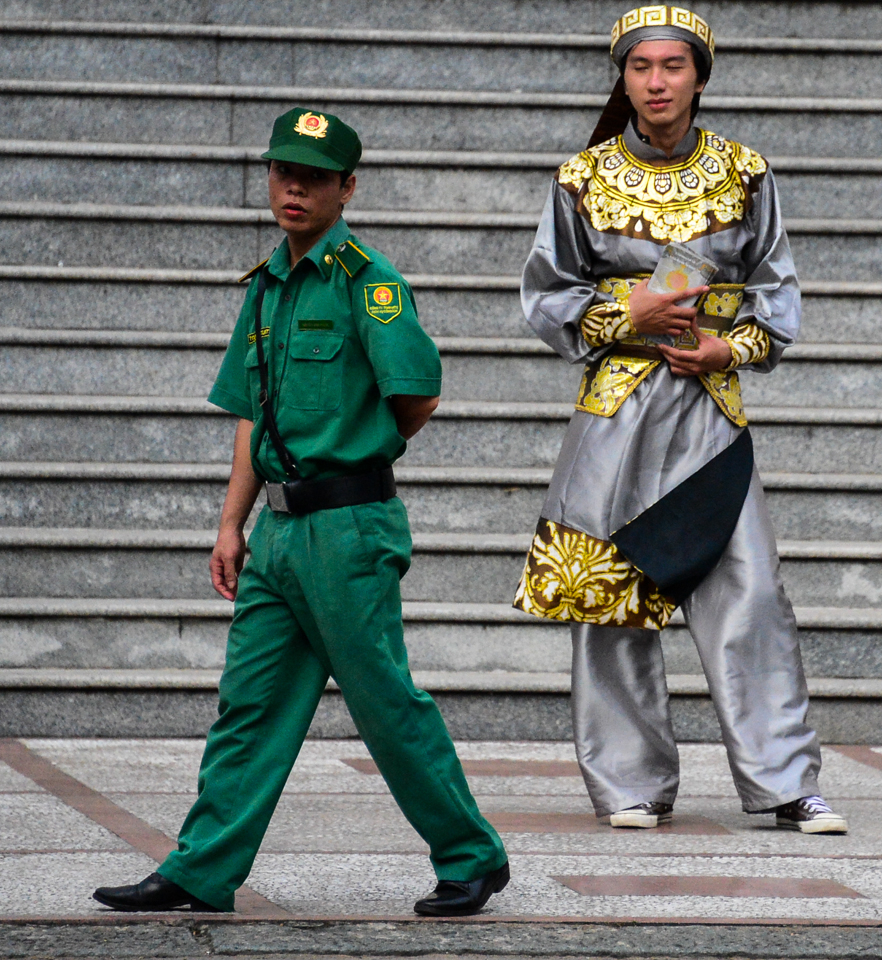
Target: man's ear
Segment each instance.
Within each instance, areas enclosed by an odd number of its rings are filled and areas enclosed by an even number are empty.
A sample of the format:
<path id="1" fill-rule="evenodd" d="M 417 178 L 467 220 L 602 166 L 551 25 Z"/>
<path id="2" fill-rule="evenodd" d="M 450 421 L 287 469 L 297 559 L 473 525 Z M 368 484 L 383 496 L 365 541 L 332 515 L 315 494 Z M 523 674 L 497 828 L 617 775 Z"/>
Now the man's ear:
<path id="1" fill-rule="evenodd" d="M 344 205 L 350 201 L 355 191 L 357 181 L 355 175 L 352 173 L 342 186 L 341 201 Z"/>

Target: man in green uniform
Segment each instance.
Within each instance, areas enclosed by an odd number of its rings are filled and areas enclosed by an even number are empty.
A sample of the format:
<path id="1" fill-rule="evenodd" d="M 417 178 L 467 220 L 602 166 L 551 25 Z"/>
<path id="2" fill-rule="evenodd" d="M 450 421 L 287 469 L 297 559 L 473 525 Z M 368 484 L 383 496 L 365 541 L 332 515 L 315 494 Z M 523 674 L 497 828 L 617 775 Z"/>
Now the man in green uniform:
<path id="1" fill-rule="evenodd" d="M 411 540 L 405 508 L 396 495 L 391 466 L 436 407 L 442 376 L 437 349 L 419 326 L 410 288 L 388 260 L 353 237 L 341 214 L 354 192 L 361 146 L 357 133 L 337 118 L 297 108 L 276 120 L 268 153 L 270 206 L 286 237 L 270 258 L 243 278 L 254 278 L 209 400 L 240 418 L 236 433 L 231 476 L 211 563 L 212 583 L 235 607 L 220 690 L 219 717 L 209 733 L 199 778 L 199 796 L 183 824 L 177 847 L 155 873 L 136 885 L 97 889 L 94 898 L 117 910 L 234 910 L 234 892 L 245 880 L 329 677 L 337 682 L 357 728 L 405 816 L 428 845 L 439 884 L 413 908 L 426 915 L 475 914 L 509 879 L 508 863 L 501 840 L 477 809 L 443 720 L 430 696 L 414 687 L 403 640 L 399 581 L 410 564 Z M 248 541 L 251 556 L 246 566 L 243 528 L 263 485 L 269 498 Z"/>

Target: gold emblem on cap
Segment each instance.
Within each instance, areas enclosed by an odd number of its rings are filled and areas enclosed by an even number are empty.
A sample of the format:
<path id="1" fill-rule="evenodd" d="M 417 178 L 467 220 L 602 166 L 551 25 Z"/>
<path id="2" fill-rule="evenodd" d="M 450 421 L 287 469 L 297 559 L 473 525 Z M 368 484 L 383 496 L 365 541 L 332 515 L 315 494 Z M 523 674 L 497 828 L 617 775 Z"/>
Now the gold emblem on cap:
<path id="1" fill-rule="evenodd" d="M 316 115 L 311 112 L 307 112 L 300 115 L 294 128 L 295 133 L 320 139 L 326 137 L 329 123 L 324 115 Z"/>

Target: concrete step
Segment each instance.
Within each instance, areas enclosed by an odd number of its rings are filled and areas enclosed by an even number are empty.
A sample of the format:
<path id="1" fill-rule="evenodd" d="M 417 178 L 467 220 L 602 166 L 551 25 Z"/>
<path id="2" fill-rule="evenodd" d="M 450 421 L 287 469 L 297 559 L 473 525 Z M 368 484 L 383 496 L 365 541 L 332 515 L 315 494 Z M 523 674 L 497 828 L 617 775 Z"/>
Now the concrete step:
<path id="1" fill-rule="evenodd" d="M 181 599 L 210 599 L 213 593 L 205 570 L 215 535 L 213 530 L 187 530 L 20 528 L 0 528 L 0 595 L 11 597 L 36 597 L 40 596 L 109 598 L 119 597 L 164 598 L 172 592 Z M 414 537 L 414 563 L 402 586 L 404 599 L 433 602 L 504 603 L 511 600 L 520 577 L 531 534 L 441 533 L 417 533 Z M 779 544 L 784 578 L 792 603 L 844 607 L 859 605 L 882 606 L 882 542 L 784 541 Z"/>
<path id="2" fill-rule="evenodd" d="M 70 331 L 0 328 L 0 371 L 5 389 L 11 393 L 125 395 L 142 394 L 205 397 L 215 379 L 227 338 L 226 334 L 141 331 Z M 444 364 L 444 396 L 457 400 L 543 402 L 567 402 L 575 398 L 582 375 L 582 366 L 567 364 L 537 339 L 469 338 L 436 338 Z M 773 377 L 745 374 L 742 379 L 745 398 L 753 405 L 805 404 L 813 407 L 831 399 L 843 406 L 864 404 L 882 405 L 882 383 L 877 372 L 882 359 L 882 344 L 808 344 L 791 347 Z"/>
<path id="3" fill-rule="evenodd" d="M 100 267 L 14 266 L 0 265 L 0 288 L 4 303 L 0 326 L 28 328 L 191 331 L 195 333 L 231 331 L 245 291 L 236 282 L 238 271 L 193 271 Z M 518 276 L 430 275 L 409 273 L 408 278 L 416 293 L 421 323 L 432 336 L 533 337 L 521 314 Z M 799 342 L 828 342 L 833 335 L 842 343 L 882 343 L 881 305 L 882 283 L 803 282 L 803 322 Z M 836 326 L 831 330 L 830 317 L 836 316 Z"/>
<path id="4" fill-rule="evenodd" d="M 188 398 L 164 397 L 0 395 L 0 458 L 13 461 L 38 460 L 170 463 L 181 462 L 229 464 L 235 420 L 204 401 Z M 555 463 L 566 424 L 572 414 L 572 404 L 495 403 L 444 401 L 430 423 L 408 446 L 407 463 L 414 466 L 440 465 L 548 467 Z M 882 409 L 781 407 L 748 409 L 757 460 L 763 471 L 828 473 L 831 467 L 853 473 L 882 473 Z"/>
<path id="5" fill-rule="evenodd" d="M 223 665 L 226 636 L 233 605 L 221 600 L 34 598 L 0 599 L 0 668 L 115 670 L 219 670 Z M 504 603 L 430 603 L 409 601 L 404 604 L 405 637 L 413 670 L 455 673 L 530 673 L 535 681 L 545 672 L 568 673 L 571 656 L 569 625 L 528 617 Z M 817 678 L 882 678 L 882 650 L 878 641 L 882 618 L 879 607 L 805 607 L 795 608 L 806 672 Z M 667 668 L 671 674 L 702 674 L 701 664 L 679 612 L 662 636 Z"/>
<path id="6" fill-rule="evenodd" d="M 36 202 L 0 202 L 0 263 L 18 263 L 136 267 L 147 266 L 193 269 L 246 268 L 271 252 L 280 240 L 280 233 L 269 210 L 215 207 L 164 207 Z M 539 217 L 532 213 L 466 213 L 352 210 L 346 220 L 365 242 L 383 251 L 403 271 L 422 272 L 428 264 L 439 273 L 511 274 L 520 270 L 532 244 Z M 882 220 L 792 219 L 786 222 L 797 266 L 808 280 L 876 281 L 882 252 Z"/>
<path id="7" fill-rule="evenodd" d="M 874 949 L 879 930 L 874 921 L 827 920 L 823 925 L 804 921 L 737 920 L 726 924 L 717 919 L 691 919 L 688 926 L 666 912 L 661 919 L 596 919 L 544 917 L 520 921 L 516 916 L 495 924 L 493 914 L 475 921 L 464 920 L 444 928 L 444 942 L 439 952 L 438 927 L 390 915 L 377 922 L 369 915 L 356 918 L 299 916 L 295 922 L 237 915 L 234 922 L 183 915 L 172 925 L 149 915 L 135 918 L 131 923 L 108 925 L 102 917 L 58 923 L 16 917 L 6 925 L 0 957 L 17 958 L 24 947 L 52 932 L 53 944 L 71 956 L 104 957 L 122 951 L 135 935 L 145 956 L 158 957 L 168 950 L 185 951 L 194 939 L 204 944 L 207 951 L 232 958 L 251 957 L 272 948 L 274 960 L 289 960 L 300 954 L 287 949 L 293 941 L 314 960 L 330 960 L 340 954 L 327 952 L 329 943 L 365 956 L 391 955 L 407 959 L 431 954 L 441 959 L 465 956 L 557 958 L 588 947 L 597 956 L 637 956 L 651 933 L 655 951 L 672 958 L 699 954 L 709 960 L 726 960 L 733 956 L 759 960 L 768 955 L 767 944 L 771 936 L 782 941 L 779 960 L 799 960 L 814 948 L 828 960 L 848 960 Z M 351 890 L 350 872 L 334 865 L 320 876 L 341 878 L 332 888 Z M 536 885 L 546 882 L 543 874 L 526 859 L 522 875 L 537 876 Z M 77 736 L 69 731 L 58 736 Z"/>
<path id="8" fill-rule="evenodd" d="M 367 149 L 522 150 L 527 143 L 534 150 L 573 153 L 585 143 L 608 96 L 606 86 L 598 93 L 575 93 L 313 87 L 35 80 L 0 80 L 0 127 L 7 137 L 22 139 L 72 139 L 141 143 L 244 145 L 263 143 L 275 118 L 299 101 L 340 116 L 359 130 Z M 882 128 L 878 99 L 845 97 L 706 96 L 698 124 L 749 145 L 765 155 L 777 155 L 786 142 L 788 155 L 874 157 Z"/>
<path id="9" fill-rule="evenodd" d="M 611 88 L 617 74 L 610 60 L 608 35 L 443 33 L 399 31 L 393 33 L 352 31 L 345 33 L 290 27 L 286 30 L 233 30 L 200 26 L 47 22 L 26 24 L 0 21 L 5 54 L 0 68 L 2 78 L 219 84 L 400 86 L 417 89 L 484 89 L 538 91 Z M 742 36 L 732 44 L 722 34 L 711 88 L 715 94 L 801 96 L 812 79 L 823 73 L 825 96 L 851 96 L 854 71 L 865 78 L 861 86 L 863 96 L 882 95 L 882 42 L 871 40 L 797 40 L 780 46 Z"/>
<path id="10" fill-rule="evenodd" d="M 540 8 L 527 8 L 515 0 L 493 0 L 477 5 L 469 0 L 448 0 L 440 5 L 429 0 L 386 0 L 381 24 L 374 10 L 352 4 L 350 0 L 325 0 L 310 18 L 310 27 L 325 32 L 332 30 L 362 43 L 370 37 L 383 41 L 401 30 L 415 31 L 478 32 L 561 32 L 572 42 L 574 14 L 570 0 L 545 0 Z M 98 8 L 89 0 L 10 0 L 4 7 L 4 18 L 30 21 L 61 20 L 95 21 L 99 12 L 109 33 L 117 23 L 139 22 L 145 30 L 193 29 L 192 24 L 206 24 L 216 37 L 237 26 L 270 27 L 302 34 L 304 28 L 293 27 L 288 5 L 271 0 L 252 6 L 218 0 L 198 4 L 185 0 L 170 5 L 166 0 L 108 0 Z M 845 3 L 812 0 L 794 5 L 787 3 L 769 3 L 758 9 L 754 0 L 704 0 L 693 7 L 710 22 L 716 34 L 734 44 L 742 37 L 768 37 L 773 49 L 785 49 L 790 38 L 840 37 L 882 37 L 882 15 L 873 1 L 855 0 Z M 608 36 L 608 29 L 622 13 L 621 4 L 608 0 L 599 0 L 592 5 L 590 25 Z"/>
<path id="11" fill-rule="evenodd" d="M 0 735 L 20 737 L 203 737 L 217 715 L 217 671 L 58 670 L 39 668 L 0 671 Z M 433 695 L 454 738 L 467 740 L 570 740 L 568 674 L 480 673 L 416 671 L 414 681 Z M 876 744 L 882 735 L 879 717 L 882 681 L 875 679 L 810 678 L 808 684 L 812 700 L 808 719 L 823 742 Z M 702 675 L 668 675 L 668 688 L 678 741 L 718 742 L 720 734 Z M 310 733 L 310 737 L 353 737 L 357 734 L 338 692 L 326 690 Z"/>
<path id="12" fill-rule="evenodd" d="M 218 521 L 229 474 L 227 463 L 191 464 L 39 462 L 0 462 L 0 526 L 178 529 L 211 529 Z M 420 532 L 516 533 L 533 528 L 540 513 L 551 474 L 550 468 L 409 467 L 406 462 L 395 469 L 400 494 L 408 509 L 413 530 Z M 765 473 L 763 479 L 777 536 L 785 539 L 862 541 L 870 537 L 882 539 L 882 474 L 829 474 Z"/>
<path id="13" fill-rule="evenodd" d="M 48 196 L 61 203 L 113 203 L 123 196 L 129 204 L 164 205 L 195 205 L 204 199 L 206 178 L 210 180 L 212 201 L 217 206 L 263 208 L 267 205 L 266 164 L 259 158 L 265 147 L 209 147 L 197 145 L 118 144 L 32 141 L 0 141 L 0 192 L 8 201 L 39 201 Z M 401 209 L 451 211 L 541 212 L 553 171 L 567 158 L 567 154 L 483 153 L 472 151 L 388 151 L 368 150 L 360 163 L 356 197 L 351 209 Z M 839 217 L 882 217 L 882 198 L 878 189 L 882 168 L 880 160 L 853 158 L 808 158 L 777 156 L 768 157 L 778 180 L 785 217 L 812 217 L 818 213 L 817 195 L 830 191 L 835 197 Z"/>

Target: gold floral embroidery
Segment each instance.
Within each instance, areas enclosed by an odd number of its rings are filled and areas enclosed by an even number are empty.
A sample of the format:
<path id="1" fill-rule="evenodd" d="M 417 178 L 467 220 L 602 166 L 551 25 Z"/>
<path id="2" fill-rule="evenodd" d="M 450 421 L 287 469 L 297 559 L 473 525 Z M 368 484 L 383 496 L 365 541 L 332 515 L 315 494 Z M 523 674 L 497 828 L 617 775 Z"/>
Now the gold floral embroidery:
<path id="1" fill-rule="evenodd" d="M 599 281 L 597 288 L 599 292 L 612 295 L 617 300 L 624 300 L 630 297 L 631 292 L 640 280 L 644 278 L 648 278 L 650 274 L 645 274 L 627 278 L 605 278 Z"/>
<path id="2" fill-rule="evenodd" d="M 725 336 L 733 355 L 733 361 L 725 370 L 730 371 L 745 364 L 762 362 L 768 355 L 771 347 L 771 343 L 768 333 L 754 323 L 741 324 L 730 333 Z"/>
<path id="3" fill-rule="evenodd" d="M 692 157 L 661 167 L 641 161 L 627 150 L 622 136 L 617 137 L 584 151 L 563 165 L 558 172 L 558 183 L 579 195 L 578 208 L 595 229 L 665 243 L 672 241 L 682 242 L 723 229 L 744 217 L 749 202 L 748 198 L 767 169 L 766 161 L 747 147 L 700 129 L 698 143 Z"/>
<path id="4" fill-rule="evenodd" d="M 745 416 L 738 374 L 733 369 L 700 374 L 700 380 L 726 417 L 738 426 L 747 426 L 747 420 Z"/>
<path id="5" fill-rule="evenodd" d="M 728 293 L 720 293 L 710 292 L 705 299 L 702 308 L 703 312 L 709 316 L 718 316 L 726 318 L 734 318 L 743 300 L 743 295 Z"/>
<path id="6" fill-rule="evenodd" d="M 557 174 L 557 180 L 563 186 L 574 185 L 577 189 L 590 174 L 592 166 L 592 161 L 588 152 L 584 151 L 569 160 L 560 167 Z"/>
<path id="7" fill-rule="evenodd" d="M 659 365 L 660 361 L 649 359 L 638 359 L 614 356 L 607 356 L 600 362 L 599 367 L 595 365 L 587 365 L 583 376 L 575 409 L 605 417 L 612 417 L 625 400 L 648 375 Z"/>
<path id="8" fill-rule="evenodd" d="M 677 605 L 658 591 L 657 587 L 620 554 L 615 545 L 543 518 L 539 522 L 513 605 L 533 615 L 549 619 L 653 629 L 663 629 Z"/>

